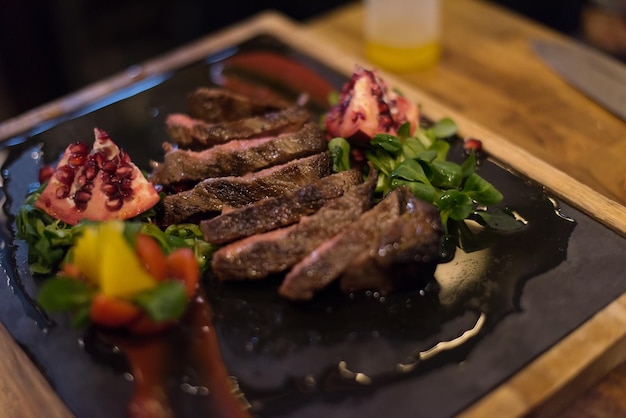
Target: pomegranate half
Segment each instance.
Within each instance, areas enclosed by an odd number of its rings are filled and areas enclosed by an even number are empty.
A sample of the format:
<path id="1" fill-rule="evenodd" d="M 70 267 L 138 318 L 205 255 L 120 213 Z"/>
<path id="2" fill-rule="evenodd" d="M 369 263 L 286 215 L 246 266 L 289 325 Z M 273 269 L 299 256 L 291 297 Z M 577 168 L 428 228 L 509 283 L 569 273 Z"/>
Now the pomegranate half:
<path id="1" fill-rule="evenodd" d="M 160 199 L 158 193 L 152 184 L 148 182 L 143 174 L 126 153 L 116 145 L 105 131 L 94 128 L 95 139 L 92 149 L 86 142 L 76 142 L 69 145 L 66 149 L 47 185 L 35 204 L 39 208 L 53 217 L 73 226 L 82 220 L 102 221 L 115 219 L 122 220 L 134 217 L 153 207 Z"/>
<path id="2" fill-rule="evenodd" d="M 374 71 L 357 66 L 349 81 L 344 84 L 339 94 L 338 103 L 329 110 L 326 116 L 325 122 L 328 133 L 333 137 L 343 137 L 354 145 L 367 145 L 376 134 L 383 133 L 396 134 L 399 127 L 408 121 L 411 127 L 410 131 L 411 135 L 418 124 L 419 112 L 417 105 L 401 95 L 393 89 Z"/>

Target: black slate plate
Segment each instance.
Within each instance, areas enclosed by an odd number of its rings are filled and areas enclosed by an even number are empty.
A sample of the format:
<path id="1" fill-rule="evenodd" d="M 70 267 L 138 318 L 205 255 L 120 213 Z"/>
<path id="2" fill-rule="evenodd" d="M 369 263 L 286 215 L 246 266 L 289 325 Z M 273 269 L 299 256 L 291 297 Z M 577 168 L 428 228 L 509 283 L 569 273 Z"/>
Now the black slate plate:
<path id="1" fill-rule="evenodd" d="M 209 275 L 205 279 L 225 362 L 259 416 L 338 417 L 421 416 L 448 417 L 464 409 L 504 381 L 626 291 L 625 266 L 626 240 L 572 207 L 553 201 L 541 186 L 488 161 L 481 166 L 481 174 L 505 193 L 504 204 L 521 214 L 529 223 L 520 232 L 488 236 L 494 243 L 486 259 L 486 273 L 472 273 L 475 262 L 464 265 L 460 275 L 445 275 L 425 293 L 402 293 L 383 298 L 375 293 L 346 297 L 330 289 L 308 304 L 293 304 L 280 299 L 275 292 L 278 278 L 264 282 L 217 286 Z M 0 318 L 15 340 L 23 347 L 76 416 L 93 418 L 123 416 L 133 387 L 125 360 L 100 341 L 94 333 L 71 329 L 66 316 L 45 317 L 32 302 L 39 283 L 28 273 L 25 244 L 14 241 L 14 215 L 37 176 L 42 161 L 54 161 L 69 142 L 90 139 L 94 125 L 106 130 L 142 166 L 162 158 L 161 143 L 167 139 L 163 122 L 169 112 L 186 112 L 185 95 L 199 85 L 210 85 L 224 58 L 250 52 L 270 51 L 309 67 L 338 89 L 346 78 L 269 36 L 260 36 L 177 71 L 152 77 L 73 114 L 69 114 L 5 143 L 2 192 L 3 198 L 1 260 L 5 278 L 0 283 Z M 183 389 L 200 385 L 193 370 L 182 368 L 167 380 L 174 392 L 177 417 L 209 416 L 201 390 L 197 394 Z M 475 325 L 481 311 L 487 320 L 479 333 L 464 344 L 420 363 L 411 373 L 397 373 L 394 368 L 416 351 L 426 350 L 439 342 L 454 339 Z M 337 372 L 341 360 L 353 371 L 364 373 L 373 379 L 369 386 L 357 385 Z M 460 159 L 462 153 L 458 140 L 450 153 Z"/>

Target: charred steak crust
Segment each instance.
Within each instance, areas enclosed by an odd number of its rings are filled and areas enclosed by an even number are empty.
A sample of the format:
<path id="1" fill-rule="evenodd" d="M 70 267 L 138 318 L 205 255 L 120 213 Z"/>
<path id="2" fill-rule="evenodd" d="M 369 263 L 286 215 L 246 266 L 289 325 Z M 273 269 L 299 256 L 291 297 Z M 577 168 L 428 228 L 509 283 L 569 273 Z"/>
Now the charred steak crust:
<path id="1" fill-rule="evenodd" d="M 221 88 L 215 88 L 199 87 L 188 95 L 188 107 L 190 115 L 193 118 L 202 120 L 209 123 L 232 121 L 279 110 L 288 106 L 286 101 L 256 99 L 228 90 Z"/>
<path id="2" fill-rule="evenodd" d="M 275 135 L 282 133 L 295 131 L 311 120 L 311 115 L 306 109 L 300 106 L 294 105 L 275 112 L 269 112 L 263 115 L 225 122 L 210 124 L 183 114 L 172 114 L 167 117 L 166 126 L 170 138 L 181 147 L 195 149 L 204 149 L 236 139 L 247 139 Z"/>
<path id="3" fill-rule="evenodd" d="M 163 224 L 169 225 L 188 220 L 190 217 L 220 211 L 226 207 L 242 207 L 265 198 L 279 196 L 285 193 L 292 192 L 331 173 L 331 158 L 329 152 L 324 152 L 252 173 L 241 176 L 232 176 L 206 179 L 197 184 L 190 190 L 167 196 L 163 200 Z"/>
<path id="4" fill-rule="evenodd" d="M 431 269 L 438 254 L 442 228 L 438 211 L 430 205 L 419 202 L 407 188 L 399 188 L 388 194 L 381 202 L 335 236 L 316 248 L 296 265 L 288 273 L 279 289 L 279 295 L 294 300 L 307 300 L 312 298 L 315 293 L 345 274 L 346 278 L 341 285 L 345 291 L 350 291 L 366 289 L 388 292 L 404 284 L 386 280 L 393 276 L 384 273 L 392 272 L 397 265 L 428 265 L 424 273 L 432 273 Z M 375 274 L 377 278 L 371 279 L 370 273 Z M 371 273 L 368 267 L 376 267 Z"/>
<path id="5" fill-rule="evenodd" d="M 299 221 L 301 217 L 314 213 L 329 201 L 340 197 L 349 189 L 362 182 L 361 170 L 353 169 L 348 171 L 332 174 L 293 192 L 279 197 L 265 199 L 250 205 L 224 213 L 211 219 L 202 221 L 200 224 L 206 240 L 211 243 L 222 244 L 289 225 Z"/>
<path id="6" fill-rule="evenodd" d="M 220 280 L 230 280 L 261 279 L 271 274 L 283 271 L 295 264 L 323 242 L 341 232 L 344 227 L 354 221 L 364 212 L 371 207 L 373 194 L 377 178 L 375 171 L 366 182 L 348 190 L 340 197 L 330 201 L 312 215 L 301 218 L 300 223 L 261 234 L 251 236 L 227 245 L 215 252 L 212 259 L 212 270 Z"/>
<path id="7" fill-rule="evenodd" d="M 275 137 L 266 137 L 255 139 L 235 140 L 201 151 L 175 149 L 165 154 L 163 163 L 157 165 L 149 179 L 154 184 L 168 185 L 184 182 L 195 182 L 213 177 L 234 176 L 242 175 L 309 155 L 324 151 L 327 145 L 322 131 L 317 124 L 307 123 L 298 131 L 279 135 Z"/>

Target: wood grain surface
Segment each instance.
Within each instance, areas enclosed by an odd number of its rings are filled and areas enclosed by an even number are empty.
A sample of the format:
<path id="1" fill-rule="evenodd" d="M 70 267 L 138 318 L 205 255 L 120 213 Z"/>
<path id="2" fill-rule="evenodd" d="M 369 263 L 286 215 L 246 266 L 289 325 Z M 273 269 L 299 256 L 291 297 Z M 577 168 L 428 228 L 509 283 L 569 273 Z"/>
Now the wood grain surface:
<path id="1" fill-rule="evenodd" d="M 72 416 L 70 412 L 56 395 L 48 383 L 35 366 L 22 350 L 12 339 L 4 327 L 0 326 L 0 418 L 31 418 L 35 417 L 68 418 Z"/>
<path id="2" fill-rule="evenodd" d="M 626 151 L 626 125 L 574 91 L 543 66 L 533 55 L 528 44 L 530 37 L 562 38 L 557 34 L 488 4 L 472 0 L 446 0 L 444 4 L 443 60 L 434 68 L 423 72 L 388 76 L 412 99 L 419 101 L 433 118 L 449 116 L 455 119 L 465 134 L 482 138 L 488 152 L 514 169 L 539 181 L 549 189 L 591 214 L 617 232 L 626 236 L 626 197 L 622 185 L 626 168 L 619 157 Z M 615 382 L 622 382 L 626 367 L 616 367 L 626 359 L 626 294 L 614 302 L 510 380 L 465 412 L 465 416 L 553 416 L 559 412 L 570 418 L 606 405 L 616 411 L 624 407 L 625 389 L 619 392 Z M 0 140 L 20 132 L 39 122 L 80 107 L 89 101 L 141 79 L 197 60 L 212 52 L 261 32 L 270 32 L 311 56 L 348 75 L 356 62 L 365 63 L 362 56 L 362 7 L 355 4 L 311 22 L 304 29 L 273 14 L 268 14 L 211 36 L 142 65 L 139 72 L 118 75 L 0 125 Z M 20 348 L 0 325 L 0 417 L 71 416 Z M 616 370 L 598 386 L 591 386 L 612 370 Z M 590 388 L 589 395 L 579 396 Z"/>

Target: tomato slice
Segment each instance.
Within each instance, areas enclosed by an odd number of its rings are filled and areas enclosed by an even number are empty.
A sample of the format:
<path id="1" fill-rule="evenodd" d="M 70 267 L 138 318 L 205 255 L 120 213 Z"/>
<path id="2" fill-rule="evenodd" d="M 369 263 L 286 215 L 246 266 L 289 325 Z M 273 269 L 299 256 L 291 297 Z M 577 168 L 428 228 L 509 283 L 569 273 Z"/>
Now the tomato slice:
<path id="1" fill-rule="evenodd" d="M 156 280 L 161 281 L 166 278 L 167 268 L 166 257 L 161 247 L 155 239 L 145 234 L 140 233 L 136 235 L 136 248 L 135 250 L 142 264 L 151 276 L 153 276 Z"/>
<path id="2" fill-rule="evenodd" d="M 180 248 L 171 252 L 167 257 L 167 273 L 168 278 L 177 279 L 184 283 L 188 298 L 193 297 L 196 292 L 199 282 L 200 274 L 198 264 L 193 250 L 189 248 Z"/>
<path id="3" fill-rule="evenodd" d="M 82 275 L 79 268 L 74 264 L 68 262 L 64 262 L 61 268 L 61 274 L 65 276 L 73 278 L 80 279 Z"/>
<path id="4" fill-rule="evenodd" d="M 126 300 L 108 296 L 98 293 L 93 300 L 90 309 L 90 317 L 93 323 L 106 327 L 113 328 L 122 327 L 137 319 L 142 313 L 139 307 Z"/>

